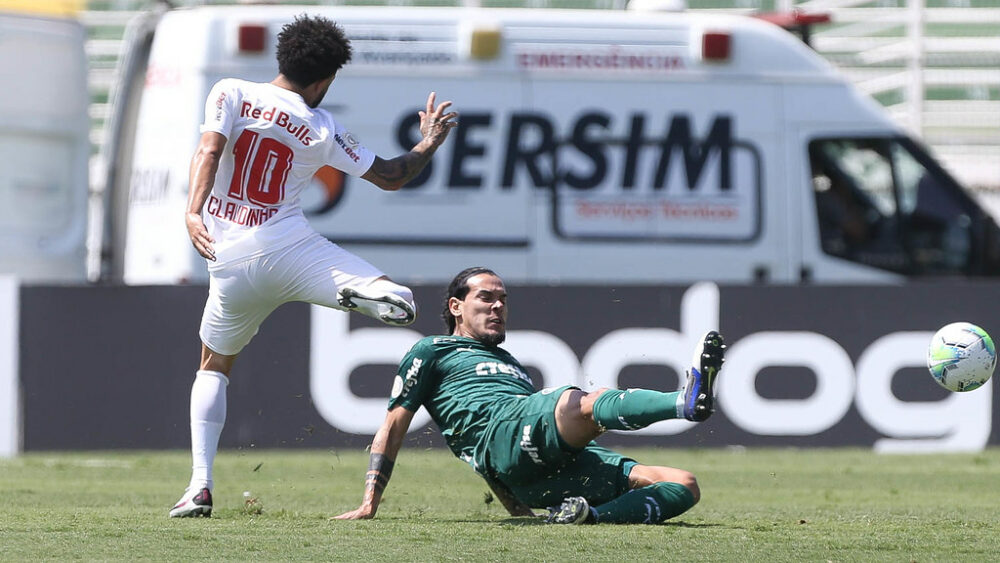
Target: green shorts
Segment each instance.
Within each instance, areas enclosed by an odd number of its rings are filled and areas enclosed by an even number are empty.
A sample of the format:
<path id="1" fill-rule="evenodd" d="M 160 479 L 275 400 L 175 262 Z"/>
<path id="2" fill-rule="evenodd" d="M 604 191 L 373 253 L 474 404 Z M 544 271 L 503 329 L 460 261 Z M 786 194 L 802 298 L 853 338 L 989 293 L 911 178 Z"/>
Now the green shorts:
<path id="1" fill-rule="evenodd" d="M 546 389 L 520 399 L 514 404 L 500 411 L 486 438 L 486 467 L 490 476 L 502 482 L 522 502 L 533 507 L 555 506 L 570 496 L 583 496 L 593 505 L 601 504 L 622 495 L 629 490 L 628 475 L 637 462 L 592 442 L 584 448 L 572 448 L 558 435 L 555 418 L 556 403 L 563 392 L 576 387 L 565 386 L 557 388 Z"/>

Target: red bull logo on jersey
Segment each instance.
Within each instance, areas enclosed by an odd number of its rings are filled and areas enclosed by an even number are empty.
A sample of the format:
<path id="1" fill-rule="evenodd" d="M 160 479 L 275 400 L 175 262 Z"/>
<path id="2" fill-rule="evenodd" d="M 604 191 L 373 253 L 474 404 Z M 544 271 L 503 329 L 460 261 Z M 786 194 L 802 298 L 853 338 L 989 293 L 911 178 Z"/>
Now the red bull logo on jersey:
<path id="1" fill-rule="evenodd" d="M 308 136 L 313 131 L 303 123 L 296 123 L 287 112 L 277 111 L 275 107 L 266 108 L 254 107 L 250 102 L 243 102 L 241 108 L 240 117 L 248 117 L 254 119 L 259 119 L 272 122 L 277 126 L 284 129 L 290 134 L 301 142 L 305 146 L 309 146 L 314 139 Z"/>

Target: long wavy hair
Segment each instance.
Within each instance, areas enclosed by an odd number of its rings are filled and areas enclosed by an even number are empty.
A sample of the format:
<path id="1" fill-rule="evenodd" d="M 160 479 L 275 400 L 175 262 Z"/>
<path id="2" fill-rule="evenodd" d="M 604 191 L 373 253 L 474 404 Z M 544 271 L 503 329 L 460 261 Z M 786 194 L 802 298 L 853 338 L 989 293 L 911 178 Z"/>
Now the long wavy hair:
<path id="1" fill-rule="evenodd" d="M 449 304 L 450 298 L 454 297 L 463 300 L 471 289 L 467 283 L 470 278 L 480 274 L 489 274 L 499 277 L 495 272 L 490 269 L 483 267 L 471 267 L 463 270 L 456 275 L 448 286 L 444 301 L 442 316 L 447 328 L 447 334 L 453 334 L 455 329 L 456 323 L 455 317 L 451 314 Z"/>

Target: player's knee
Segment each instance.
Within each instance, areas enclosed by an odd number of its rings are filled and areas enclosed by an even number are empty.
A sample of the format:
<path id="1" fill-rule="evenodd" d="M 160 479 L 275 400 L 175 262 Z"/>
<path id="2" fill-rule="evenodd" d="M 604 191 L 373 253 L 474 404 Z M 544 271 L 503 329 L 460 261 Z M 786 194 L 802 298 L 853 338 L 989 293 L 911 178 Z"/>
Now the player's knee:
<path id="1" fill-rule="evenodd" d="M 694 505 L 700 500 L 700 489 L 696 478 L 693 473 L 682 469 L 667 467 L 643 466 L 635 466 L 630 477 L 633 487 L 639 487 L 656 483 L 676 483 L 686 488 L 692 495 Z"/>
<path id="2" fill-rule="evenodd" d="M 582 416 L 593 421 L 593 413 L 594 405 L 598 398 L 605 392 L 612 389 L 605 387 L 582 395 L 579 399 L 579 408 Z"/>
<path id="3" fill-rule="evenodd" d="M 698 485 L 696 477 L 690 472 L 682 470 L 677 470 L 679 471 L 676 482 L 688 489 L 691 493 L 695 504 L 699 503 L 700 497 L 700 489 Z"/>
<path id="4" fill-rule="evenodd" d="M 555 414 L 557 429 L 560 436 L 566 443 L 573 447 L 583 447 L 602 433 L 602 428 L 594 421 L 592 413 L 592 400 L 589 404 L 585 402 L 589 395 L 578 389 L 568 389 L 560 396 L 555 408 Z"/>
<path id="5" fill-rule="evenodd" d="M 598 399 L 607 391 L 614 391 L 610 388 L 600 388 L 598 390 L 586 393 L 579 390 L 573 390 L 575 401 L 571 402 L 575 410 L 573 414 L 586 424 L 601 427 L 595 418 L 595 405 Z"/>
<path id="6" fill-rule="evenodd" d="M 691 493 L 693 500 L 693 504 L 697 504 L 700 499 L 700 489 L 698 485 L 696 477 L 692 473 L 680 469 L 670 468 L 669 475 L 665 475 L 661 482 L 676 483 L 686 488 Z"/>

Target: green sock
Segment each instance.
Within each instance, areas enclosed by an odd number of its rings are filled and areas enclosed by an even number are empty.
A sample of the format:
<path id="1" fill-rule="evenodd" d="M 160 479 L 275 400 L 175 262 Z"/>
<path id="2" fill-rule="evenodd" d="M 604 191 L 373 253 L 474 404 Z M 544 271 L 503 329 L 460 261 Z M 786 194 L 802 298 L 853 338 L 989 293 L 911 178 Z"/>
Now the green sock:
<path id="1" fill-rule="evenodd" d="M 638 523 L 653 524 L 659 523 L 683 513 L 695 504 L 693 494 L 681 484 L 669 482 L 661 482 L 630 491 L 611 501 L 591 509 L 597 523 L 632 524 Z"/>
<path id="2" fill-rule="evenodd" d="M 593 419 L 605 429 L 622 430 L 637 430 L 655 422 L 677 417 L 677 403 L 680 392 L 666 393 L 643 389 L 631 389 L 627 390 L 609 390 L 600 395 L 593 405 Z"/>

